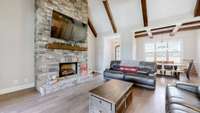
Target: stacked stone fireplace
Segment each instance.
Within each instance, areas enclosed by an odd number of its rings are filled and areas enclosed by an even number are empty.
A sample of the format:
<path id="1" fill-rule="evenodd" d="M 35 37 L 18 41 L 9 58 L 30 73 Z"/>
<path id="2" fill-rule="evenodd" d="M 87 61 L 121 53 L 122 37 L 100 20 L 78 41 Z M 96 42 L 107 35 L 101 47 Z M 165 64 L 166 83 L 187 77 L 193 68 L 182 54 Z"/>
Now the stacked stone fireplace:
<path id="1" fill-rule="evenodd" d="M 82 78 L 86 77 L 85 72 L 87 72 L 87 51 L 73 51 L 67 50 L 49 49 L 47 48 L 47 44 L 56 42 L 57 43 L 63 43 L 73 45 L 74 43 L 73 42 L 69 42 L 62 40 L 55 39 L 50 36 L 51 28 L 51 24 L 52 14 L 53 10 L 54 10 L 61 13 L 87 24 L 88 14 L 88 5 L 87 0 L 36 0 L 36 23 L 35 28 L 36 26 L 35 39 L 35 65 L 36 83 L 36 87 L 41 94 L 44 95 L 57 91 L 64 88 L 72 86 L 78 84 L 82 82 Z M 79 47 L 83 47 L 87 48 L 87 40 L 83 43 L 76 43 Z"/>

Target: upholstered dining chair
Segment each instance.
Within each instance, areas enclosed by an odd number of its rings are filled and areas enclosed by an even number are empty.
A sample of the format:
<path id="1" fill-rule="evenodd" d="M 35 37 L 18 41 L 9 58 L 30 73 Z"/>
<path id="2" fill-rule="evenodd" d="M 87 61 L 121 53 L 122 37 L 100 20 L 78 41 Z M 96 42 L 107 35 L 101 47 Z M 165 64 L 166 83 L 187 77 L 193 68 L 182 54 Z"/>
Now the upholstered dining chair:
<path id="1" fill-rule="evenodd" d="M 163 72 L 162 65 L 159 65 L 158 63 L 157 68 L 157 74 L 159 75 L 163 75 Z"/>
<path id="2" fill-rule="evenodd" d="M 190 77 L 190 73 L 192 69 L 193 65 L 193 60 L 191 61 L 190 62 L 188 66 L 188 68 L 185 72 L 186 76 L 189 81 Z"/>
<path id="3" fill-rule="evenodd" d="M 173 75 L 173 65 L 164 65 L 164 75 L 168 75 L 167 74 L 168 71 L 172 77 Z"/>

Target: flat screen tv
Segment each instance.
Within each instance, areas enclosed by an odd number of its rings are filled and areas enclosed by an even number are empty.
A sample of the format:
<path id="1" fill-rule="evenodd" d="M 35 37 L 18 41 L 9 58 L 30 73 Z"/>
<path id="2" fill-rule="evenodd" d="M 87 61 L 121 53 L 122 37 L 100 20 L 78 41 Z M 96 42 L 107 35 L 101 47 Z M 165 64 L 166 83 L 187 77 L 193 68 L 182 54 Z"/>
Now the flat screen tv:
<path id="1" fill-rule="evenodd" d="M 52 17 L 51 30 L 51 37 L 53 38 L 62 39 L 66 41 L 83 42 L 86 40 L 87 36 L 87 25 L 83 23 L 72 18 L 62 14 L 56 11 L 53 11 Z"/>

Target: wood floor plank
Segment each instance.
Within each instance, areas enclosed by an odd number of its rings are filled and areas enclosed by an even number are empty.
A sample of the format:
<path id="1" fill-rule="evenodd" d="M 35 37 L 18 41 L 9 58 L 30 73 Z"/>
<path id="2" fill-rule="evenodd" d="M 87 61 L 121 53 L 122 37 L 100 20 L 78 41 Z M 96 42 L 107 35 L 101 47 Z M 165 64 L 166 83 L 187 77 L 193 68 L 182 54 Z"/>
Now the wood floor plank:
<path id="1" fill-rule="evenodd" d="M 25 90 L 10 94 L 0 96 L 0 113 L 88 113 L 89 105 L 89 90 L 90 90 L 104 83 L 102 77 L 96 77 L 94 80 L 74 87 L 67 88 L 63 90 L 42 97 L 36 90 L 32 89 Z M 172 78 L 157 77 L 157 83 L 156 90 L 154 91 L 134 86 L 133 91 L 133 98 L 132 102 L 130 106 L 127 110 L 126 113 L 165 113 L 165 89 L 166 85 L 172 83 L 176 82 L 176 80 Z M 200 83 L 200 79 L 198 78 L 193 78 L 189 81 L 182 77 L 181 81 Z"/>

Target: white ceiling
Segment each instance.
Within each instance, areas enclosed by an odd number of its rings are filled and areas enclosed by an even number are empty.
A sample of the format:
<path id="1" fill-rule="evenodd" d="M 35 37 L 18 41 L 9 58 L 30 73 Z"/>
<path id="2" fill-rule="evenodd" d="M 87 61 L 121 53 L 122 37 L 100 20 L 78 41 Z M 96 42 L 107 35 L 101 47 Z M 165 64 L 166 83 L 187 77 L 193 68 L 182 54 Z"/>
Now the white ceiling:
<path id="1" fill-rule="evenodd" d="M 196 4 L 196 0 L 147 0 L 147 7 L 149 23 L 150 26 L 154 26 L 156 24 L 169 23 L 169 22 L 173 23 L 179 21 L 191 18 L 193 18 L 194 9 Z M 143 20 L 140 0 L 108 0 L 117 29 L 120 31 L 124 29 L 135 28 L 139 28 L 143 27 Z M 101 34 L 106 33 L 112 33 L 113 31 L 104 7 L 102 1 L 104 0 L 88 0 L 89 6 L 89 12 L 90 18 L 97 32 L 97 33 Z"/>

